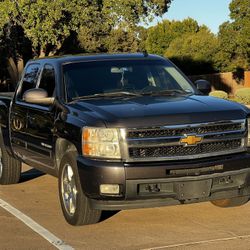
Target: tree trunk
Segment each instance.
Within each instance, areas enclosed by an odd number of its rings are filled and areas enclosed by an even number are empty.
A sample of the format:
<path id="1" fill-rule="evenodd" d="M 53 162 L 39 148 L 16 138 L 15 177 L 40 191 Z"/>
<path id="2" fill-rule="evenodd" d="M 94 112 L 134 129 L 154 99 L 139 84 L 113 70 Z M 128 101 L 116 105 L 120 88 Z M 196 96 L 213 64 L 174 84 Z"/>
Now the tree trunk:
<path id="1" fill-rule="evenodd" d="M 49 56 L 53 56 L 57 53 L 56 52 L 55 50 L 51 51 L 50 51 L 48 55 Z"/>
<path id="2" fill-rule="evenodd" d="M 19 77 L 17 65 L 15 63 L 14 59 L 11 57 L 9 57 L 7 61 L 7 69 L 11 80 L 11 84 L 13 88 L 15 88 L 17 84 Z"/>
<path id="3" fill-rule="evenodd" d="M 46 55 L 46 53 L 44 49 L 41 49 L 40 51 L 39 58 L 45 57 Z"/>
<path id="4" fill-rule="evenodd" d="M 48 53 L 48 56 L 53 56 L 57 53 L 58 53 L 62 46 L 62 45 L 59 41 L 56 46 Z"/>
<path id="5" fill-rule="evenodd" d="M 24 62 L 23 58 L 19 58 L 17 64 L 18 75 L 18 79 L 20 79 L 24 68 Z"/>

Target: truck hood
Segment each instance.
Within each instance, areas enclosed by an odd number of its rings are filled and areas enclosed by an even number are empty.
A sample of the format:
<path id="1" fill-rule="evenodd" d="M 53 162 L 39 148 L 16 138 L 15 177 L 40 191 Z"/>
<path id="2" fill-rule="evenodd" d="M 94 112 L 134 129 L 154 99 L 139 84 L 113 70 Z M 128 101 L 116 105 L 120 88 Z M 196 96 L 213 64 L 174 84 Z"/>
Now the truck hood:
<path id="1" fill-rule="evenodd" d="M 207 122 L 227 120 L 244 119 L 249 114 L 249 110 L 244 106 L 234 102 L 227 101 L 222 99 L 206 96 L 193 95 L 191 96 L 150 96 L 122 98 L 108 98 L 100 99 L 78 100 L 70 104 L 74 111 L 73 113 L 88 124 L 88 119 L 92 120 L 97 120 L 100 122 L 104 122 L 107 127 L 128 127 L 126 128 L 169 125 L 198 123 Z"/>

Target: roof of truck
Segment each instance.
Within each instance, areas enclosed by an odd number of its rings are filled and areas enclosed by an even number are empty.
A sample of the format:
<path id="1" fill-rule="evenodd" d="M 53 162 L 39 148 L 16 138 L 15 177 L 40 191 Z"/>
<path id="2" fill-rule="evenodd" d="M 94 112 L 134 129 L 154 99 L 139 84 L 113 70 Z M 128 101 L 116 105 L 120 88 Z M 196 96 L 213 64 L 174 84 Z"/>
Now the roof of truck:
<path id="1" fill-rule="evenodd" d="M 55 63 L 64 64 L 72 62 L 96 61 L 115 60 L 142 59 L 157 60 L 161 60 L 164 58 L 159 56 L 145 53 L 126 53 L 122 54 L 87 54 L 69 55 L 59 56 L 47 57 L 35 59 L 30 60 L 29 62 L 33 61 L 37 62 L 46 63 Z"/>

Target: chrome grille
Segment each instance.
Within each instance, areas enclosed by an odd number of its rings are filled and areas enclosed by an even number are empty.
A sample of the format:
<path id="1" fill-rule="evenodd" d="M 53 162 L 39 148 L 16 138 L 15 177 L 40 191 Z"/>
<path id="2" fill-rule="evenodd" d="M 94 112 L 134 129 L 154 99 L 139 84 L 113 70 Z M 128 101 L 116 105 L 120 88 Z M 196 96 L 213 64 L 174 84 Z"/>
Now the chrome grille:
<path id="1" fill-rule="evenodd" d="M 184 134 L 189 134 L 193 133 L 200 134 L 204 134 L 214 132 L 212 133 L 217 132 L 219 133 L 225 131 L 234 131 L 241 130 L 242 128 L 241 122 L 236 124 L 216 125 L 209 125 L 198 127 L 187 127 L 172 129 L 171 128 L 167 129 L 151 129 L 147 130 L 129 131 L 128 134 L 128 138 L 148 138 L 155 137 L 174 136 L 180 136 Z"/>
<path id="2" fill-rule="evenodd" d="M 129 129 L 126 133 L 126 138 L 128 150 L 128 157 L 130 161 L 164 160 L 173 160 L 199 158 L 220 155 L 224 155 L 234 153 L 241 152 L 246 150 L 246 134 L 247 132 L 245 120 L 236 120 L 232 121 L 225 121 L 214 123 L 181 125 L 173 126 L 167 126 L 156 128 Z M 202 137 L 202 142 L 194 145 L 181 145 L 180 140 L 188 135 L 196 135 Z"/>

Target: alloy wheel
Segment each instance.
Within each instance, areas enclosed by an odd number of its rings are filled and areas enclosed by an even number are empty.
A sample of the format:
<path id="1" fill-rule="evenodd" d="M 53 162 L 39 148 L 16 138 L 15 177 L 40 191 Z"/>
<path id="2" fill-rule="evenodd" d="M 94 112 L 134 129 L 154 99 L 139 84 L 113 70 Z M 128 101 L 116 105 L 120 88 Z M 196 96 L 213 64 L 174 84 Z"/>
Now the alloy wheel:
<path id="1" fill-rule="evenodd" d="M 67 212 L 70 216 L 73 216 L 75 213 L 76 209 L 76 205 L 77 191 L 74 173 L 72 168 L 69 164 L 65 164 L 62 171 L 61 186 L 61 190 L 64 206 Z"/>

